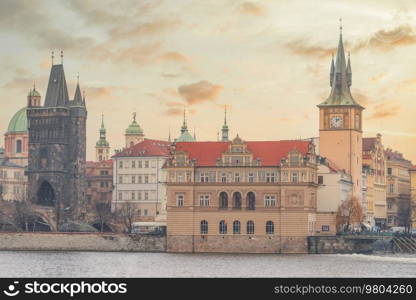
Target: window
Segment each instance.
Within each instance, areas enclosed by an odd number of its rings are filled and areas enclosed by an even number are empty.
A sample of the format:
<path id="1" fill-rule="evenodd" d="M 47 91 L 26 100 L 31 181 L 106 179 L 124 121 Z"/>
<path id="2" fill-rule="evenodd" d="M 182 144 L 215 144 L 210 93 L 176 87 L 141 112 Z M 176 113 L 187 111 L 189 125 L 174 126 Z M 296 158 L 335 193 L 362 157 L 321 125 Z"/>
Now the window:
<path id="1" fill-rule="evenodd" d="M 297 183 L 298 181 L 298 173 L 296 172 L 292 172 L 292 176 L 291 181 L 293 183 Z"/>
<path id="2" fill-rule="evenodd" d="M 136 183 L 136 178 L 134 174 L 131 179 L 131 181 L 133 184 Z"/>
<path id="3" fill-rule="evenodd" d="M 241 200 L 242 198 L 241 193 L 237 192 L 234 192 L 233 197 L 233 209 L 241 209 Z"/>
<path id="4" fill-rule="evenodd" d="M 297 153 L 295 154 L 290 155 L 290 165 L 293 166 L 298 166 L 299 164 L 299 156 Z"/>
<path id="5" fill-rule="evenodd" d="M 21 153 L 22 151 L 22 142 L 21 140 L 17 140 L 16 143 L 16 153 Z"/>
<path id="6" fill-rule="evenodd" d="M 40 167 L 43 168 L 47 168 L 48 166 L 48 153 L 47 149 L 41 149 L 40 154 Z"/>
<path id="7" fill-rule="evenodd" d="M 276 205 L 276 196 L 274 195 L 265 195 L 264 198 L 264 203 L 265 207 L 275 207 Z"/>
<path id="8" fill-rule="evenodd" d="M 240 182 L 240 174 L 239 173 L 235 173 L 234 176 L 234 180 L 236 183 Z"/>
<path id="9" fill-rule="evenodd" d="M 138 168 L 142 168 L 142 161 L 138 161 Z"/>
<path id="10" fill-rule="evenodd" d="M 286 182 L 288 181 L 288 173 L 289 172 L 285 171 L 283 173 L 283 181 Z"/>
<path id="11" fill-rule="evenodd" d="M 254 181 L 254 173 L 249 173 L 248 176 L 248 182 L 253 183 Z"/>
<path id="12" fill-rule="evenodd" d="M 180 173 L 177 173 L 177 182 L 181 183 L 184 182 L 184 176 L 182 172 L 178 172 Z"/>
<path id="13" fill-rule="evenodd" d="M 209 206 L 209 197 L 210 199 L 209 195 L 200 195 L 200 206 L 207 207 Z"/>
<path id="14" fill-rule="evenodd" d="M 306 172 L 302 172 L 301 174 L 302 182 L 307 182 L 307 179 Z"/>
<path id="15" fill-rule="evenodd" d="M 123 182 L 123 178 L 120 174 L 119 179 L 119 183 L 122 184 Z"/>
<path id="16" fill-rule="evenodd" d="M 387 168 L 387 173 L 388 175 L 392 175 L 392 168 Z"/>
<path id="17" fill-rule="evenodd" d="M 138 215 L 141 216 L 141 209 L 138 209 Z"/>
<path id="18" fill-rule="evenodd" d="M 222 209 L 227 209 L 228 207 L 228 194 L 225 192 L 221 192 L 219 196 L 219 208 Z"/>
<path id="19" fill-rule="evenodd" d="M 141 200 L 142 198 L 142 192 L 140 191 L 138 191 L 137 195 L 138 193 L 138 200 Z"/>
<path id="20" fill-rule="evenodd" d="M 233 234 L 240 234 L 240 222 L 236 220 L 236 221 L 233 222 Z"/>
<path id="21" fill-rule="evenodd" d="M 388 209 L 392 209 L 392 201 L 390 200 L 388 201 L 387 202 L 387 207 Z"/>
<path id="22" fill-rule="evenodd" d="M 144 200 L 148 200 L 149 196 L 148 198 L 149 194 L 147 191 L 144 193 Z"/>
<path id="23" fill-rule="evenodd" d="M 249 192 L 247 195 L 247 209 L 250 210 L 255 210 L 255 194 L 253 192 Z"/>
<path id="24" fill-rule="evenodd" d="M 266 182 L 270 183 L 271 182 L 275 182 L 275 173 L 266 173 Z"/>
<path id="25" fill-rule="evenodd" d="M 200 173 L 200 182 L 209 182 L 209 174 L 207 173 Z"/>
<path id="26" fill-rule="evenodd" d="M 247 222 L 247 234 L 254 234 L 254 222 L 250 220 L 250 221 Z"/>
<path id="27" fill-rule="evenodd" d="M 131 194 L 131 199 L 134 200 L 136 199 L 136 194 L 137 193 L 133 192 Z"/>
<path id="28" fill-rule="evenodd" d="M 149 161 L 145 161 L 144 167 L 147 168 L 149 168 Z"/>
<path id="29" fill-rule="evenodd" d="M 119 161 L 119 167 L 120 169 L 123 168 L 123 161 Z"/>
<path id="30" fill-rule="evenodd" d="M 389 215 L 387 219 L 387 221 L 389 224 L 393 223 L 393 216 L 391 215 Z"/>
<path id="31" fill-rule="evenodd" d="M 221 181 L 222 183 L 226 183 L 227 179 L 226 181 L 226 173 L 221 173 Z"/>
<path id="32" fill-rule="evenodd" d="M 274 223 L 271 221 L 267 221 L 266 224 L 266 234 L 274 234 Z"/>
<path id="33" fill-rule="evenodd" d="M 208 222 L 205 220 L 204 220 L 200 222 L 200 234 L 208 234 Z"/>
<path id="34" fill-rule="evenodd" d="M 122 200 L 122 192 L 119 192 L 119 200 Z"/>
<path id="35" fill-rule="evenodd" d="M 219 233 L 222 234 L 227 234 L 227 225 L 225 221 L 223 219 L 221 222 L 220 220 L 219 227 Z"/>
<path id="36" fill-rule="evenodd" d="M 138 175 L 138 183 L 142 183 L 142 176 L 140 175 Z"/>
<path id="37" fill-rule="evenodd" d="M 184 195 L 182 194 L 178 194 L 177 197 L 177 206 L 179 207 L 183 207 L 184 205 Z"/>
<path id="38" fill-rule="evenodd" d="M 389 193 L 394 193 L 394 184 L 389 184 Z"/>
<path id="39" fill-rule="evenodd" d="M 324 183 L 324 179 L 323 176 L 318 176 L 318 184 L 322 184 L 321 185 Z"/>
<path id="40" fill-rule="evenodd" d="M 149 183 L 149 179 L 148 175 L 145 175 L 144 178 L 144 183 Z"/>
<path id="41" fill-rule="evenodd" d="M 147 216 L 148 214 L 148 210 L 146 209 L 144 209 L 144 216 Z"/>
<path id="42" fill-rule="evenodd" d="M 134 161 L 132 161 L 132 168 L 136 168 L 136 162 Z"/>

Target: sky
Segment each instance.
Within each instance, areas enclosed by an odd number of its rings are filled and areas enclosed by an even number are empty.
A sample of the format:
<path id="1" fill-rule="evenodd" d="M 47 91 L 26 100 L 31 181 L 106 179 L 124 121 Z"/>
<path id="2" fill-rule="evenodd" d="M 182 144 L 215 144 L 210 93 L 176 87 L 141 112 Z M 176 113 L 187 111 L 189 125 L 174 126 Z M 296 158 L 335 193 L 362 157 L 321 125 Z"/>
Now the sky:
<path id="1" fill-rule="evenodd" d="M 170 131 L 173 138 L 179 136 L 184 107 L 187 112 L 188 127 L 198 140 L 215 140 L 223 122 L 225 104 L 231 139 L 237 134 L 245 140 L 273 140 L 306 138 L 318 136 L 318 104 L 328 98 L 330 61 L 338 43 L 340 21 L 342 17 L 344 47 L 351 54 L 352 72 L 352 94 L 355 100 L 366 108 L 363 113 L 363 136 L 374 136 L 381 132 L 384 146 L 403 152 L 406 158 L 416 162 L 416 15 L 416 1 L 356 0 L 341 1 L 321 0 L 317 6 L 314 1 L 300 0 L 253 1 L 223 0 L 151 0 L 119 1 L 105 0 L 95 1 L 1 0 L 0 5 L 0 133 L 5 134 L 10 119 L 16 111 L 26 105 L 26 96 L 35 81 L 37 91 L 45 96 L 51 64 L 51 50 L 55 53 L 54 63 L 60 63 L 60 50 L 64 53 L 63 62 L 70 95 L 73 99 L 78 73 L 81 89 L 85 91 L 88 112 L 87 129 L 87 160 L 93 160 L 102 113 L 112 151 L 124 147 L 124 131 L 131 122 L 133 112 L 137 112 L 137 119 L 147 138 L 167 139 Z"/>

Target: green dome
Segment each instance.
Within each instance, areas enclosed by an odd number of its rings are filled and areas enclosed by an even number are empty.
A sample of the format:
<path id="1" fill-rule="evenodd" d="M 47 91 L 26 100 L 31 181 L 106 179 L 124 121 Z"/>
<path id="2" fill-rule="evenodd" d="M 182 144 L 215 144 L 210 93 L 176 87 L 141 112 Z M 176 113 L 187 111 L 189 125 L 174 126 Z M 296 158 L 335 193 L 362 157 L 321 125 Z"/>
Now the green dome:
<path id="1" fill-rule="evenodd" d="M 32 91 L 31 89 L 28 95 L 28 97 L 35 96 L 40 97 L 40 96 L 39 92 L 33 89 Z"/>
<path id="2" fill-rule="evenodd" d="M 26 132 L 28 131 L 27 112 L 27 108 L 25 107 L 16 112 L 9 123 L 8 129 L 8 133 Z"/>
<path id="3" fill-rule="evenodd" d="M 195 141 L 194 137 L 192 137 L 190 133 L 186 130 L 186 131 L 182 133 L 180 137 L 175 140 L 175 142 L 193 142 Z"/>
<path id="4" fill-rule="evenodd" d="M 138 123 L 134 120 L 129 126 L 126 130 L 125 133 L 127 135 L 143 135 L 143 132 L 141 128 Z"/>

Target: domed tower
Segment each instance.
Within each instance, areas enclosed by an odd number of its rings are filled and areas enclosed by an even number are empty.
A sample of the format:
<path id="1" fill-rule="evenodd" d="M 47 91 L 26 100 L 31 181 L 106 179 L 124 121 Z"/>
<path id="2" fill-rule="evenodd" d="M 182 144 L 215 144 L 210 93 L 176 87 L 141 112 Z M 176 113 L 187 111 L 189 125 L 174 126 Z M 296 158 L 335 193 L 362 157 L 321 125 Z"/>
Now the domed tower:
<path id="1" fill-rule="evenodd" d="M 40 107 L 41 105 L 41 97 L 38 91 L 36 91 L 35 86 L 34 84 L 33 89 L 30 90 L 27 97 L 27 106 L 30 107 Z"/>
<path id="2" fill-rule="evenodd" d="M 144 140 L 144 135 L 143 131 L 140 126 L 136 121 L 136 113 L 133 113 L 133 121 L 126 130 L 125 132 L 125 136 L 126 146 L 127 148 L 132 146 Z"/>
<path id="3" fill-rule="evenodd" d="M 102 115 L 102 121 L 101 126 L 99 130 L 99 139 L 96 144 L 95 149 L 96 147 L 96 161 L 104 161 L 109 159 L 110 150 L 110 146 L 108 141 L 106 139 L 106 130 L 104 126 L 104 115 Z"/>
<path id="4" fill-rule="evenodd" d="M 191 135 L 188 130 L 185 111 L 184 109 L 183 122 L 183 124 L 181 128 L 181 134 L 176 140 L 175 138 L 175 142 L 192 142 L 196 141 L 196 137 Z"/>

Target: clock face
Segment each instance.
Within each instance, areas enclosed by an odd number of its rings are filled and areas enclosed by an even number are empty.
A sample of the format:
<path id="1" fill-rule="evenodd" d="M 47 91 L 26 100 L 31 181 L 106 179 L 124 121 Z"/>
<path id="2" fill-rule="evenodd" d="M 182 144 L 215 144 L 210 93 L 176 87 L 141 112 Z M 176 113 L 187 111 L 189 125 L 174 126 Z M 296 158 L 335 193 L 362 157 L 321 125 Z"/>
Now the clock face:
<path id="1" fill-rule="evenodd" d="M 342 117 L 338 116 L 335 116 L 331 118 L 331 127 L 334 128 L 341 128 L 342 126 Z"/>

